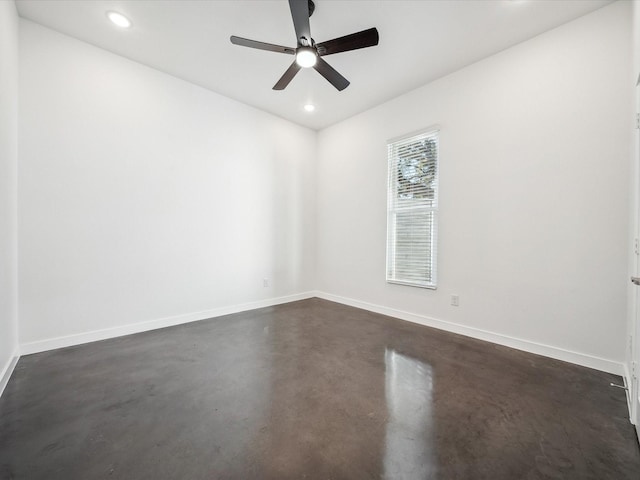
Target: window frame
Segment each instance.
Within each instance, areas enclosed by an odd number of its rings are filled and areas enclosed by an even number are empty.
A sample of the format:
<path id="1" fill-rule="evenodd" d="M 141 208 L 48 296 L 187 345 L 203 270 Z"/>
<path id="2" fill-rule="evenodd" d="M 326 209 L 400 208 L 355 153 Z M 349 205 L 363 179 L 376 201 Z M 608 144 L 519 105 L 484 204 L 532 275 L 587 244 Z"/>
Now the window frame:
<path id="1" fill-rule="evenodd" d="M 387 184 L 387 228 L 386 251 L 386 283 L 436 290 L 437 288 L 437 250 L 439 206 L 439 198 L 440 126 L 433 126 L 412 133 L 391 139 L 387 141 L 387 167 L 388 171 Z M 412 206 L 398 206 L 396 201 L 398 182 L 394 181 L 398 172 L 398 158 L 395 151 L 400 145 L 414 139 L 419 142 L 428 138 L 434 138 L 436 147 L 435 164 L 435 178 L 431 184 L 434 191 L 433 200 L 431 206 L 424 205 Z M 428 237 L 431 273 L 430 278 L 420 281 L 398 278 L 395 266 L 397 243 L 396 223 L 395 218 L 400 212 L 421 211 L 433 214 L 430 230 L 424 238 Z"/>

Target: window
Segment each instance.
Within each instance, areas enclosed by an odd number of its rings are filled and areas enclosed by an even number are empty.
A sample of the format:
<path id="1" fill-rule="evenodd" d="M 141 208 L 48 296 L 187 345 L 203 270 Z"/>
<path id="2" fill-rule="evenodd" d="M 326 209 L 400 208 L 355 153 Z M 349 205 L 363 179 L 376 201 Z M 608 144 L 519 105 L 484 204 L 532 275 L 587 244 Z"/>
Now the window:
<path id="1" fill-rule="evenodd" d="M 438 185 L 438 130 L 433 130 L 392 141 L 388 145 L 388 199 L 387 282 L 429 288 L 436 288 L 436 241 Z"/>

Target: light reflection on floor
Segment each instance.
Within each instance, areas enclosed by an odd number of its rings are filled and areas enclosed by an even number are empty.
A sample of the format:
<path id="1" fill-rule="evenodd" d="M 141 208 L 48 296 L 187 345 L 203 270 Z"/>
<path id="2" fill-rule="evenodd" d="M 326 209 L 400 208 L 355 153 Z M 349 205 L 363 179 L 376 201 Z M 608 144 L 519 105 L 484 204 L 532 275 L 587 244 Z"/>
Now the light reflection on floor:
<path id="1" fill-rule="evenodd" d="M 385 349 L 385 393 L 389 417 L 386 430 L 384 462 L 384 478 L 398 480 L 428 479 L 436 478 L 436 459 L 433 440 L 434 431 L 433 408 L 433 374 L 431 366 L 390 349 Z"/>

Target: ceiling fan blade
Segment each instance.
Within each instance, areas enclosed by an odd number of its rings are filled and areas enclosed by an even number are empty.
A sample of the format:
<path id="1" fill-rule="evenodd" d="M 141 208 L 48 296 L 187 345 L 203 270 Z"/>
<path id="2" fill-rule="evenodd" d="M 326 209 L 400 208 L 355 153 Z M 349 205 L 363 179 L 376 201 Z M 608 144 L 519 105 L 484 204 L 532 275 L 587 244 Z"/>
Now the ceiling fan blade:
<path id="1" fill-rule="evenodd" d="M 266 43 L 235 36 L 231 36 L 230 39 L 233 44 L 252 48 L 293 55 L 295 54 L 295 49 L 287 47 Z"/>
<path id="2" fill-rule="evenodd" d="M 298 45 L 311 45 L 311 40 L 309 18 L 310 16 L 308 0 L 289 0 L 289 4 L 291 12 Z M 301 42 L 301 38 L 305 39 L 306 43 Z"/>
<path id="3" fill-rule="evenodd" d="M 343 90 L 351 83 L 345 78 L 325 61 L 325 60 L 320 57 L 318 57 L 314 68 L 337 89 L 341 92 Z"/>
<path id="4" fill-rule="evenodd" d="M 376 28 L 371 28 L 366 30 L 341 37 L 317 44 L 318 54 L 322 56 L 378 45 L 379 39 L 379 35 Z"/>
<path id="5" fill-rule="evenodd" d="M 294 61 L 291 65 L 285 72 L 283 75 L 274 86 L 272 90 L 284 90 L 301 68 L 298 64 Z"/>

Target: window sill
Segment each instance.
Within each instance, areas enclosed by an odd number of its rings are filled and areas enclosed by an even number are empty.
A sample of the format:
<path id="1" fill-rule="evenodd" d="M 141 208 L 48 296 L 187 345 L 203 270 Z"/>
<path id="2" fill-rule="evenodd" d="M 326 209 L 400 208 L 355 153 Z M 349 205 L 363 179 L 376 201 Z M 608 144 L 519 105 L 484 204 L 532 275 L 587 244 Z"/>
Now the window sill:
<path id="1" fill-rule="evenodd" d="M 433 284 L 424 284 L 408 282 L 396 280 L 393 280 L 387 279 L 387 283 L 392 284 L 407 286 L 428 289 L 433 290 L 437 290 L 437 285 Z"/>

